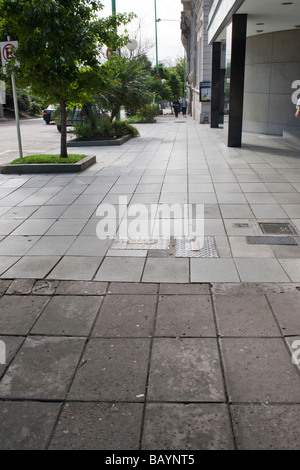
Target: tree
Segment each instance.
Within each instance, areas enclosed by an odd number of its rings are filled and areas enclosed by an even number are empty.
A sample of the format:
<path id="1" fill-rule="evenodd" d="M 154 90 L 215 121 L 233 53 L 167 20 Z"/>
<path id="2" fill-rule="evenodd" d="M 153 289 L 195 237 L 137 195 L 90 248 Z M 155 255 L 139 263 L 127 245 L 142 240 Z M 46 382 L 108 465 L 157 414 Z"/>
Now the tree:
<path id="1" fill-rule="evenodd" d="M 152 95 L 149 88 L 149 77 L 143 63 L 139 61 L 127 59 L 117 56 L 113 56 L 104 64 L 102 69 L 106 82 L 104 86 L 97 92 L 99 103 L 101 103 L 103 108 L 111 112 L 111 121 L 115 118 L 122 106 L 133 109 L 137 109 L 144 104 L 150 103 L 152 99 Z"/>
<path id="2" fill-rule="evenodd" d="M 101 47 L 105 44 L 114 49 L 126 43 L 128 36 L 119 37 L 116 31 L 117 26 L 128 23 L 134 15 L 115 15 L 105 19 L 97 16 L 104 6 L 97 0 L 0 0 L 0 37 L 6 40 L 6 35 L 10 36 L 12 40 L 19 40 L 19 45 L 16 57 L 21 64 L 20 68 L 12 67 L 20 87 L 30 87 L 33 93 L 49 103 L 60 104 L 61 112 L 61 157 L 67 157 L 67 139 L 66 130 L 67 108 L 86 102 L 93 96 L 94 92 L 90 84 L 95 73 L 99 73 L 100 65 L 98 59 Z"/>

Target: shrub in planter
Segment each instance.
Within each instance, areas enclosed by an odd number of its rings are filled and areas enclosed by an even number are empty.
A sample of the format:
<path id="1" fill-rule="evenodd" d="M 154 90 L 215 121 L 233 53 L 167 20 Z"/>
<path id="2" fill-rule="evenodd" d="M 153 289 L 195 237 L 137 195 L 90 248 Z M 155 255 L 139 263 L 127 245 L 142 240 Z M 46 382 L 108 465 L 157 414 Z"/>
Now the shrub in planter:
<path id="1" fill-rule="evenodd" d="M 95 129 L 93 131 L 91 123 L 88 121 L 79 122 L 74 124 L 74 133 L 79 140 L 100 140 L 118 138 L 127 135 L 137 136 L 139 134 L 137 129 L 124 121 L 117 122 L 117 121 L 112 122 L 106 117 L 101 117 Z"/>
<path id="2" fill-rule="evenodd" d="M 159 106 L 156 104 L 147 104 L 138 110 L 138 114 L 142 119 L 150 121 L 154 121 L 154 118 L 160 114 Z"/>

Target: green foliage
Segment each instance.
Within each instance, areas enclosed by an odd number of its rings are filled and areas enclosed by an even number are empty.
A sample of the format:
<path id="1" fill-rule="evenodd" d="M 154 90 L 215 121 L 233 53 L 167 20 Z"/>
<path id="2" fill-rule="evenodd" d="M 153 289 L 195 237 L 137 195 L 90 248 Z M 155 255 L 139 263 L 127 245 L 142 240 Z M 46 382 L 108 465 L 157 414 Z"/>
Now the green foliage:
<path id="1" fill-rule="evenodd" d="M 98 102 L 101 103 L 102 107 L 111 112 L 111 121 L 116 116 L 122 105 L 135 111 L 141 106 L 152 101 L 152 96 L 149 85 L 149 76 L 143 63 L 138 61 L 127 59 L 121 57 L 115 56 L 105 63 L 101 72 L 106 77 L 106 81 L 100 85 L 100 89 L 97 95 Z"/>
<path id="2" fill-rule="evenodd" d="M 41 115 L 43 109 L 41 100 L 33 96 L 27 91 L 17 88 L 17 96 L 19 111 L 22 113 L 30 115 Z M 14 106 L 12 90 L 10 84 L 6 88 L 6 104 L 4 105 L 4 109 L 10 110 L 14 109 Z"/>
<path id="3" fill-rule="evenodd" d="M 88 121 L 86 121 L 75 123 L 74 128 L 74 133 L 79 140 L 98 140 L 105 139 L 118 138 L 127 135 L 138 136 L 138 131 L 136 128 L 124 121 L 116 122 L 117 121 L 111 122 L 108 117 L 103 117 L 98 120 L 97 127 L 93 129 L 92 124 Z"/>
<path id="4" fill-rule="evenodd" d="M 59 103 L 61 107 L 62 118 L 61 153 L 63 157 L 67 157 L 66 134 L 66 105 L 71 107 L 89 101 L 94 94 L 94 88 L 95 82 L 93 78 L 100 68 L 99 57 L 101 47 L 105 44 L 111 48 L 121 47 L 129 38 L 125 35 L 119 37 L 116 31 L 116 26 L 130 22 L 132 15 L 117 15 L 104 19 L 99 19 L 99 13 L 104 6 L 98 1 L 94 0 L 0 0 L 0 36 L 5 40 L 7 35 L 20 43 L 15 58 L 22 64 L 19 68 L 14 66 L 13 60 L 10 69 L 14 71 L 18 85 L 22 88 L 30 87 L 33 93 L 49 103 Z"/>
<path id="5" fill-rule="evenodd" d="M 36 155 L 26 156 L 22 158 L 19 158 L 11 162 L 10 165 L 23 164 L 39 164 L 60 163 L 75 163 L 86 157 L 88 155 L 83 155 L 71 154 L 66 158 L 62 160 L 59 155 L 52 155 L 42 154 L 40 155 Z"/>
<path id="6" fill-rule="evenodd" d="M 128 121 L 136 122 L 139 121 L 148 121 L 153 122 L 156 116 L 157 116 L 161 113 L 160 112 L 158 104 L 148 104 L 144 106 L 140 108 L 139 108 L 136 115 L 128 118 Z"/>

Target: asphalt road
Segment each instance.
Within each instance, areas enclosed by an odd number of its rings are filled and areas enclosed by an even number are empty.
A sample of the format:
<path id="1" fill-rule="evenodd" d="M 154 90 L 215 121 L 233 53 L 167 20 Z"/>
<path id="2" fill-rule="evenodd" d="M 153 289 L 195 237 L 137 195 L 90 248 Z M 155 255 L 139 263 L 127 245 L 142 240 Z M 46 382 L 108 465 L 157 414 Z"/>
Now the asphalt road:
<path id="1" fill-rule="evenodd" d="M 30 154 L 54 152 L 59 151 L 60 145 L 60 134 L 57 130 L 56 125 L 52 123 L 46 125 L 44 120 L 41 118 L 33 119 L 24 119 L 20 120 L 21 135 L 23 154 L 25 156 Z M 17 136 L 16 124 L 14 120 L 0 121 L 0 164 L 8 163 L 14 159 L 19 157 L 18 143 Z"/>

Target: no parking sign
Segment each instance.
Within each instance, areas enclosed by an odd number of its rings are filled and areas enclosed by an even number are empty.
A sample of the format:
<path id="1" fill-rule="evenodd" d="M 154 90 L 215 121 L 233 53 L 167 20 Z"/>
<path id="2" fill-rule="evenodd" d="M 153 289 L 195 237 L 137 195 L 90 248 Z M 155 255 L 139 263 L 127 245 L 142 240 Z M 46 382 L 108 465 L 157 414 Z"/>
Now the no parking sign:
<path id="1" fill-rule="evenodd" d="M 15 58 L 15 50 L 17 49 L 18 45 L 18 41 L 8 41 L 4 42 L 0 42 L 1 59 L 3 72 L 5 75 L 7 71 L 6 68 L 7 64 L 13 59 Z M 20 65 L 17 62 L 16 65 Z"/>

